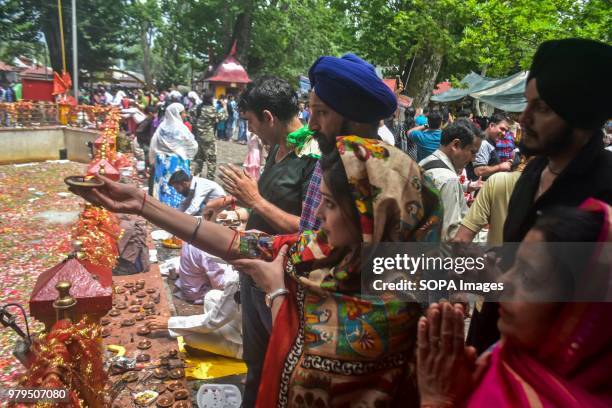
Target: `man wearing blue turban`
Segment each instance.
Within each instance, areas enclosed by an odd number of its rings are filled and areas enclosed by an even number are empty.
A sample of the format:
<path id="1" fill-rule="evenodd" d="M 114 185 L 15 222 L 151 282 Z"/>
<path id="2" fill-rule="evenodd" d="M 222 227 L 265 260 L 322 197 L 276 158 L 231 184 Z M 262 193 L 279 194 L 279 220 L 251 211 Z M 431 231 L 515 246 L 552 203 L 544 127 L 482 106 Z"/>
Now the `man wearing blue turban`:
<path id="1" fill-rule="evenodd" d="M 387 85 L 378 77 L 373 66 L 350 52 L 341 57 L 323 56 L 317 59 L 309 71 L 309 78 L 312 88 L 309 99 L 310 112 L 309 127 L 313 132 L 323 154 L 331 152 L 335 147 L 336 136 L 355 135 L 367 138 L 378 139 L 378 129 L 380 120 L 385 119 L 393 115 L 397 109 L 397 98 Z M 317 229 L 319 223 L 314 213 L 320 202 L 321 167 L 317 162 L 303 205 L 300 226 L 300 231 Z"/>

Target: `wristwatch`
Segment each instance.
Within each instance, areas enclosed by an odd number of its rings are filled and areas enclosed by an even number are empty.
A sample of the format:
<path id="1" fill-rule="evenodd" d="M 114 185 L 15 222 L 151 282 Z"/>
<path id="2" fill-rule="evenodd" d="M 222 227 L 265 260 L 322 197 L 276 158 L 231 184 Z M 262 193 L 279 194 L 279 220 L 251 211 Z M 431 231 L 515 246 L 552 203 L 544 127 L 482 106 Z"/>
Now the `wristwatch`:
<path id="1" fill-rule="evenodd" d="M 280 296 L 284 296 L 288 294 L 289 292 L 286 288 L 282 288 L 274 291 L 265 295 L 265 303 L 268 308 L 271 308 L 273 304 L 274 299 Z"/>

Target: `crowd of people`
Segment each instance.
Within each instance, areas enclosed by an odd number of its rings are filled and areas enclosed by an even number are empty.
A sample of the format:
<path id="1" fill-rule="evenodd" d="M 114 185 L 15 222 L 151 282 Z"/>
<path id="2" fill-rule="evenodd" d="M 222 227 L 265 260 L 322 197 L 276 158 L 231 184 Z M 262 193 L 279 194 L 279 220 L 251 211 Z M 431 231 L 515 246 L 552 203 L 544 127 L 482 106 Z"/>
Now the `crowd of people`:
<path id="1" fill-rule="evenodd" d="M 307 111 L 288 82 L 268 75 L 250 82 L 232 108 L 270 151 L 260 176 L 232 164 L 218 168 L 222 187 L 191 174 L 190 161 L 202 148 L 183 122 L 201 110 L 190 123 L 196 131 L 201 112 L 219 113 L 210 99 L 169 103 L 148 147 L 155 170 L 154 198 L 135 185 L 117 183 L 100 176 L 105 185 L 95 189 L 70 188 L 85 199 L 115 212 L 137 214 L 183 240 L 179 287 L 192 300 L 204 298 L 204 316 L 157 318 L 150 329 L 185 335 L 190 347 L 244 358 L 248 368 L 242 406 L 338 407 L 343 406 L 384 407 L 406 406 L 437 407 L 607 407 L 612 405 L 612 303 L 578 301 L 588 288 L 599 288 L 610 302 L 610 258 L 605 246 L 612 238 L 612 153 L 605 149 L 612 108 L 606 101 L 611 89 L 606 79 L 612 67 L 612 47 L 594 40 L 567 39 L 543 42 L 533 58 L 525 90 L 526 108 L 515 121 L 501 111 L 484 122 L 464 111 L 408 111 L 401 125 L 384 125 L 397 111 L 397 97 L 375 73 L 374 67 L 354 54 L 319 57 L 309 69 L 310 91 Z M 362 290 L 362 244 L 428 242 L 473 242 L 488 227 L 487 244 L 521 243 L 496 279 L 505 283 L 507 297 L 500 304 L 436 301 L 427 305 L 399 296 L 365 294 Z M 546 242 L 596 242 L 579 260 L 533 249 Z M 563 293 L 566 303 L 534 300 L 533 289 L 545 284 L 552 293 Z M 244 230 L 230 228 L 215 222 L 220 213 L 247 222 Z"/>

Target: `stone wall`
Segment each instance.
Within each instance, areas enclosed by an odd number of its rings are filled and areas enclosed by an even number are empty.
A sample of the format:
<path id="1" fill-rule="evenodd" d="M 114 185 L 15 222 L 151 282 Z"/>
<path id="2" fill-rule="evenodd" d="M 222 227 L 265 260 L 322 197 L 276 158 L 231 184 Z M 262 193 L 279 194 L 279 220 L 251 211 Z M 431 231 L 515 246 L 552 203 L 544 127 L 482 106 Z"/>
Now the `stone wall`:
<path id="1" fill-rule="evenodd" d="M 74 161 L 86 163 L 90 161 L 88 143 L 94 141 L 99 135 L 99 131 L 65 127 L 16 128 L 0 128 L 0 164 L 21 163 L 60 159 L 60 150 L 67 149 L 67 159 Z"/>

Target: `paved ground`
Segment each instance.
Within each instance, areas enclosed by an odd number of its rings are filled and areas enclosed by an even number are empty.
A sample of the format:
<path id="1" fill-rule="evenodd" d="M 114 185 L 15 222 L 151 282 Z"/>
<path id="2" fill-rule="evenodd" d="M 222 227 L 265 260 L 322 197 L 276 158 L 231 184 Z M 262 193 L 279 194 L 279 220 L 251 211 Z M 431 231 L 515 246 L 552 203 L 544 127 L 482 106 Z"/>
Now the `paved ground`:
<path id="1" fill-rule="evenodd" d="M 247 147 L 233 142 L 217 141 L 217 146 L 218 164 L 222 164 L 231 163 L 241 165 L 247 153 Z M 244 389 L 242 382 L 244 375 L 230 376 L 204 381 L 189 381 L 192 391 L 195 403 L 195 393 L 203 383 L 212 383 L 233 384 L 239 387 L 242 393 Z M 172 296 L 173 301 L 176 314 L 183 316 L 203 313 L 203 305 L 194 305 L 176 297 Z M 158 258 L 160 263 L 172 257 L 180 256 L 180 250 L 166 249 L 160 245 L 156 245 L 158 252 Z M 174 292 L 174 281 L 167 278 L 166 282 L 170 292 Z"/>
<path id="2" fill-rule="evenodd" d="M 217 141 L 217 146 L 218 164 L 227 163 L 242 164 L 246 155 L 248 150 L 246 145 L 242 145 L 234 142 Z"/>

